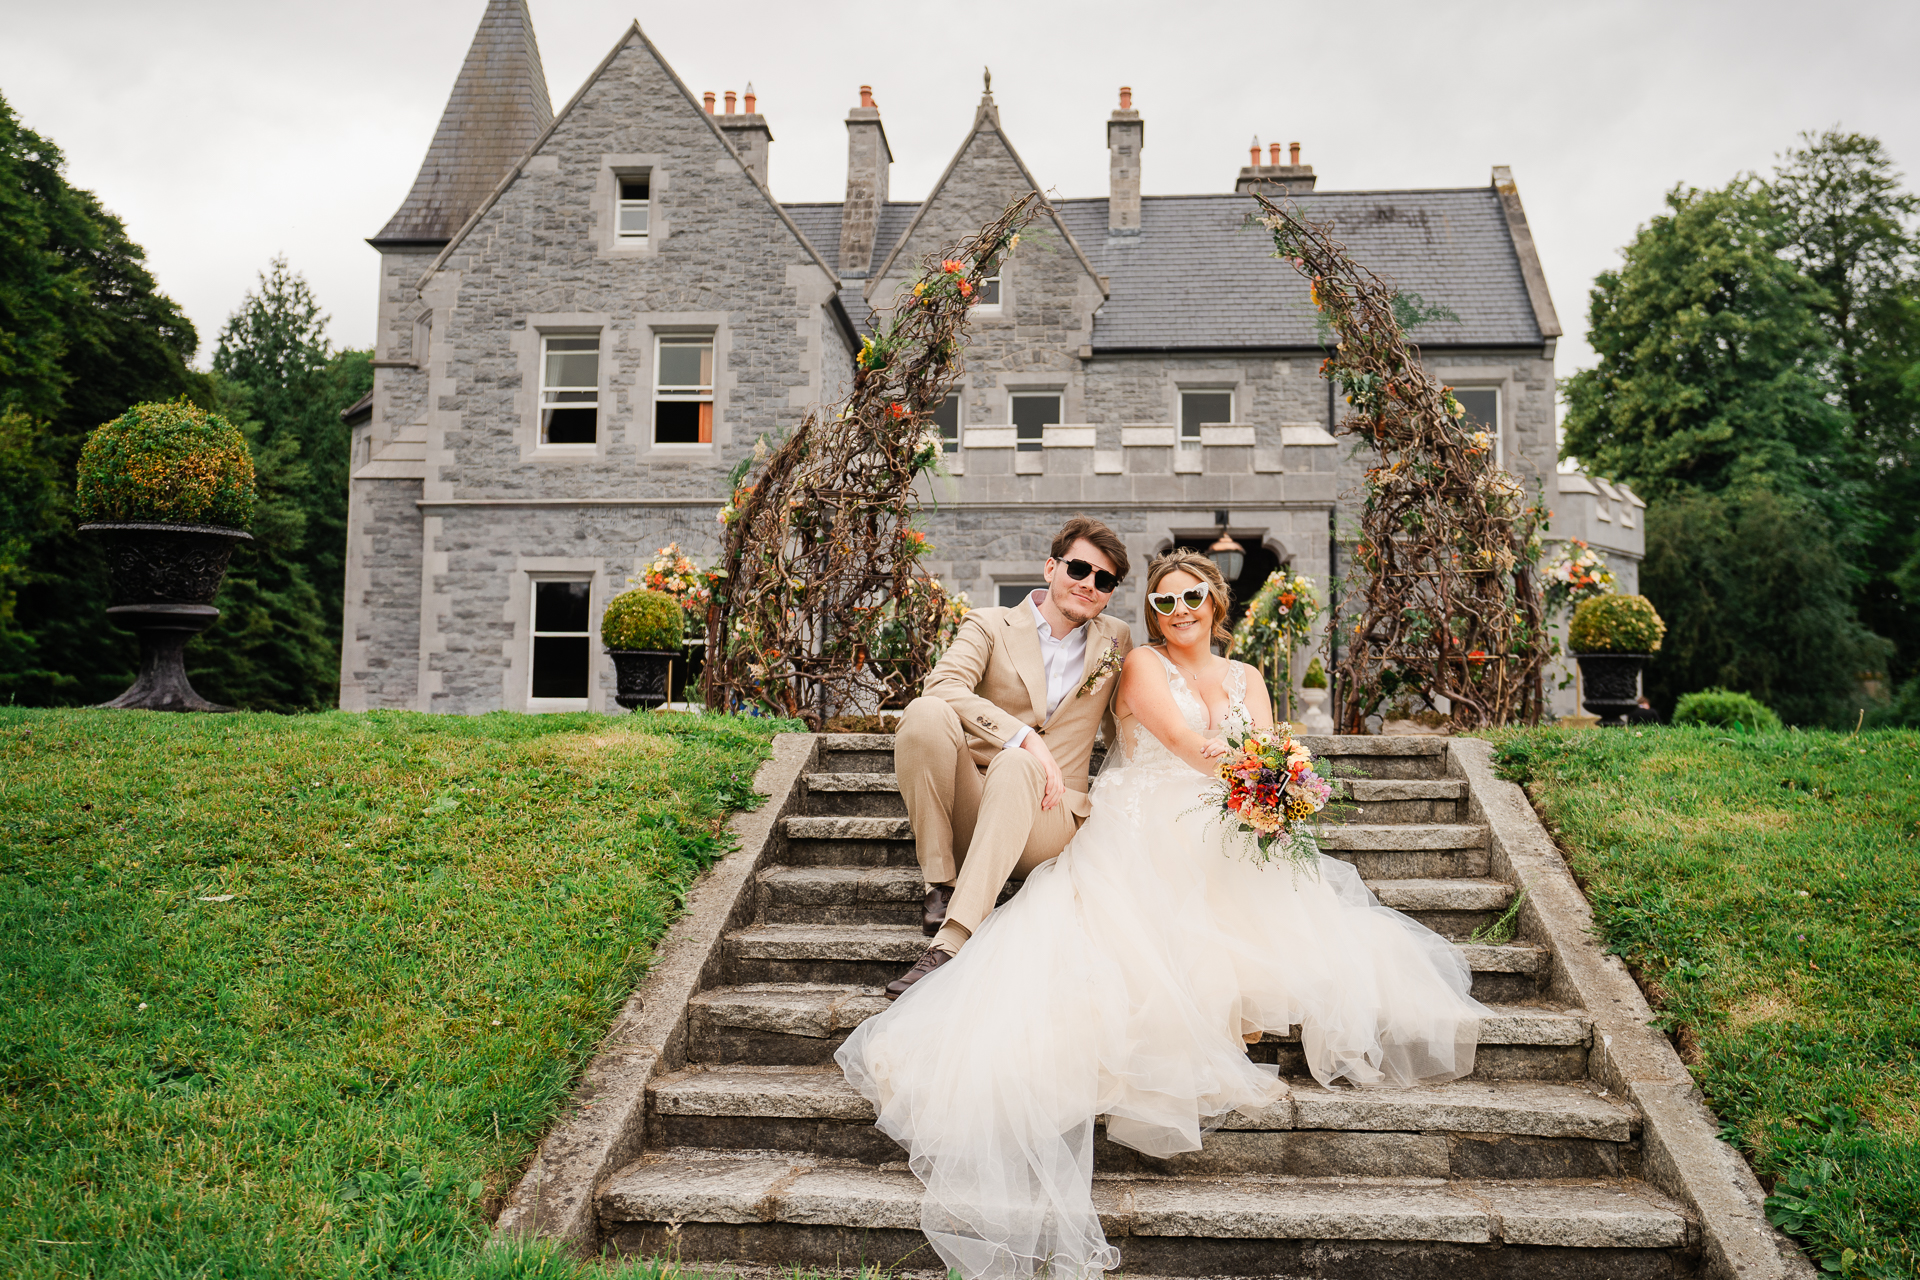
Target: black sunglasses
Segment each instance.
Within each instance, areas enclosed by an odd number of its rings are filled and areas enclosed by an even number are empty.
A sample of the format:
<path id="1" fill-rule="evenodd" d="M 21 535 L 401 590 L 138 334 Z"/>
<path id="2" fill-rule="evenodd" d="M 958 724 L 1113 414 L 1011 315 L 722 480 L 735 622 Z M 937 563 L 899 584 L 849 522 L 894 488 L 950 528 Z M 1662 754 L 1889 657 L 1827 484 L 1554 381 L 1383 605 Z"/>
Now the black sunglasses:
<path id="1" fill-rule="evenodd" d="M 1097 568 L 1089 562 L 1078 558 L 1061 560 L 1070 578 L 1077 581 L 1084 580 L 1092 575 L 1094 588 L 1102 594 L 1111 594 L 1121 582 L 1121 578 L 1105 570 Z"/>

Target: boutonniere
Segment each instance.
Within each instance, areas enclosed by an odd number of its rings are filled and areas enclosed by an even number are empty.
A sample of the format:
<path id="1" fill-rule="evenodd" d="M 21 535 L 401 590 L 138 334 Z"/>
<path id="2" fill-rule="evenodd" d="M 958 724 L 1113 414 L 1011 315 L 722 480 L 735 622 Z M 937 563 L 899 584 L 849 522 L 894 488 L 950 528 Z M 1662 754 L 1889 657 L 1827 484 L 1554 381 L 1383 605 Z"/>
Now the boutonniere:
<path id="1" fill-rule="evenodd" d="M 1078 691 L 1076 697 L 1085 695 L 1093 691 L 1105 678 L 1120 669 L 1124 660 L 1116 641 L 1109 641 L 1108 647 Z"/>

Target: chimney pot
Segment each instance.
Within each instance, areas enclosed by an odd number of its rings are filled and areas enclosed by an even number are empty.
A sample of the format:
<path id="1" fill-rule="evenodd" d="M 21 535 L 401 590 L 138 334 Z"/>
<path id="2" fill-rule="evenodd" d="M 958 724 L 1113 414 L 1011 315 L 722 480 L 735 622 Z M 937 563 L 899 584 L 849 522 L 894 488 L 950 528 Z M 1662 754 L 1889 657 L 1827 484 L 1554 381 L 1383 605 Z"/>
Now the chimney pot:
<path id="1" fill-rule="evenodd" d="M 725 110 L 726 114 L 731 115 L 736 113 L 736 95 L 735 91 L 730 90 L 724 92 Z"/>
<path id="2" fill-rule="evenodd" d="M 1278 166 L 1280 162 L 1281 143 L 1274 142 L 1269 145 L 1269 163 L 1274 166 Z"/>
<path id="3" fill-rule="evenodd" d="M 1297 141 L 1290 143 L 1290 164 L 1298 166 L 1300 162 L 1300 154 L 1301 144 Z"/>
<path id="4" fill-rule="evenodd" d="M 753 115 L 756 111 L 756 97 L 753 86 L 750 81 L 746 86 L 744 92 L 744 112 Z"/>
<path id="5" fill-rule="evenodd" d="M 873 98 L 871 86 L 862 84 L 859 88 L 860 100 L 860 107 L 867 109 L 873 109 L 876 105 Z"/>
<path id="6" fill-rule="evenodd" d="M 714 114 L 716 95 L 713 91 L 708 91 L 703 94 L 704 107 L 707 114 Z"/>
<path id="7" fill-rule="evenodd" d="M 1124 110 L 1128 110 L 1132 109 L 1131 97 L 1133 92 L 1129 86 L 1122 86 L 1119 91 L 1119 97 L 1120 109 Z"/>
<path id="8" fill-rule="evenodd" d="M 1250 146 L 1250 166 L 1257 167 L 1261 164 L 1260 143 L 1256 134 L 1252 139 Z"/>

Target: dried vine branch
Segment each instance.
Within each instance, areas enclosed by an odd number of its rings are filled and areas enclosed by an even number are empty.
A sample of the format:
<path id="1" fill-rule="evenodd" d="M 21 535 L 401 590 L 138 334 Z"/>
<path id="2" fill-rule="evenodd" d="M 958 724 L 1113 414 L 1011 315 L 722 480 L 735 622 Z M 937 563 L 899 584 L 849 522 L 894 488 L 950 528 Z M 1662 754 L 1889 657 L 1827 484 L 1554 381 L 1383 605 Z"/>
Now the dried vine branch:
<path id="1" fill-rule="evenodd" d="M 1034 191 L 1010 204 L 999 218 L 964 240 L 924 259 L 917 279 L 898 294 L 891 312 L 872 315 L 872 334 L 857 357 L 852 391 L 837 405 L 811 413 L 790 437 L 769 451 L 763 442 L 735 474 L 733 496 L 721 515 L 728 528 L 721 578 L 709 609 L 710 652 L 703 676 L 705 703 L 716 710 L 757 706 L 806 720 L 816 731 L 829 715 L 868 712 L 920 685 L 952 623 L 950 604 L 939 584 L 916 569 L 928 546 L 912 523 L 919 509 L 913 481 L 940 463 L 941 443 L 931 417 L 961 374 L 968 318 L 984 280 L 998 273 L 998 262 L 1017 245 L 1020 231 L 1044 205 Z"/>
<path id="2" fill-rule="evenodd" d="M 1395 311 L 1396 289 L 1352 261 L 1327 229 L 1256 195 L 1278 255 L 1311 281 L 1310 297 L 1338 342 L 1321 371 L 1336 381 L 1354 410 L 1338 426 L 1340 433 L 1360 436 L 1373 446 L 1378 460 L 1365 474 L 1361 530 L 1350 587 L 1352 631 L 1340 672 L 1339 728 L 1343 732 L 1364 732 L 1365 721 L 1382 700 L 1407 689 L 1449 704 L 1449 718 L 1457 730 L 1538 720 L 1543 706 L 1542 667 L 1552 647 L 1535 578 L 1546 514 L 1517 478 L 1494 464 L 1490 436 L 1463 423 L 1463 408 L 1448 388 L 1426 372 Z"/>

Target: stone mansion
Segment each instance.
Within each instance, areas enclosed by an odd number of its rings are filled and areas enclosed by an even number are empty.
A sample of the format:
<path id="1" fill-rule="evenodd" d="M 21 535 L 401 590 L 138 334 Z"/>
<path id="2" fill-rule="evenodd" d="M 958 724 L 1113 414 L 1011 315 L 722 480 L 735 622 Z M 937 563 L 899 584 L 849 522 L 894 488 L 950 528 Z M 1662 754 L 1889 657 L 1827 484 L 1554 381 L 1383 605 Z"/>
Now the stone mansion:
<path id="1" fill-rule="evenodd" d="M 922 257 L 995 217 L 1011 198 L 1047 185 L 1023 163 L 988 91 L 958 134 L 954 158 L 923 201 L 890 198 L 890 148 L 880 110 L 866 89 L 849 113 L 846 200 L 783 205 L 769 186 L 773 133 L 754 96 L 694 94 L 637 26 L 628 27 L 568 104 L 552 111 L 526 0 L 490 0 L 413 188 L 372 243 L 381 260 L 374 391 L 350 411 L 352 474 L 340 706 L 457 712 L 613 709 L 611 665 L 597 641 L 598 614 L 656 548 L 675 540 L 704 564 L 718 559 L 727 472 L 755 443 L 843 394 L 870 309 L 887 305 Z M 1642 504 L 1631 494 L 1556 467 L 1554 355 L 1560 328 L 1513 177 L 1500 167 L 1481 188 L 1326 191 L 1297 153 L 1254 150 L 1227 191 L 1144 196 L 1145 121 L 1125 89 L 1105 124 L 1111 187 L 1099 197 L 1054 199 L 976 308 L 964 380 L 940 415 L 949 474 L 929 482 L 930 570 L 978 604 L 1009 601 L 1036 583 L 1052 530 L 1076 510 L 1104 519 L 1126 539 L 1137 569 L 1110 605 L 1140 633 L 1145 561 L 1160 549 L 1212 543 L 1223 527 L 1249 549 L 1242 598 L 1282 563 L 1327 584 L 1343 571 L 1361 459 L 1331 433 L 1342 408 L 1317 370 L 1324 352 L 1304 285 L 1246 220 L 1252 187 L 1288 193 L 1308 218 L 1331 223 L 1356 259 L 1449 313 L 1416 331 L 1425 360 L 1494 435 L 1505 467 L 1547 491 L 1554 537 L 1582 536 L 1606 552 L 1627 591 L 1636 584 Z"/>

